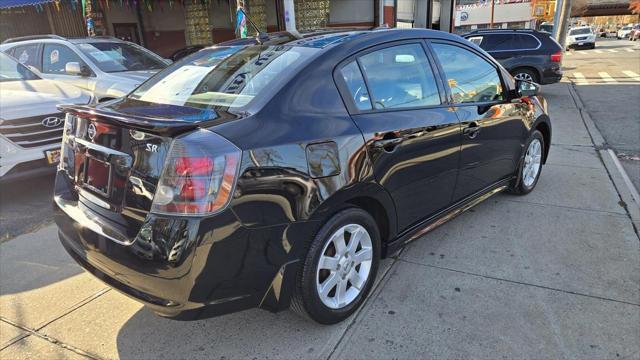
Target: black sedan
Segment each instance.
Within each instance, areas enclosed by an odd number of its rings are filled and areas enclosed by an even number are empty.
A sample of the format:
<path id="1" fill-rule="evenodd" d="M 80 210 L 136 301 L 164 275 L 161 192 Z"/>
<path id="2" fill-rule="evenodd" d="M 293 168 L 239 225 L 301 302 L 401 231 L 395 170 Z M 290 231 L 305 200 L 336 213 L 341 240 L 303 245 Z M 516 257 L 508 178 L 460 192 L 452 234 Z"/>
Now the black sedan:
<path id="1" fill-rule="evenodd" d="M 535 188 L 551 143 L 551 127 L 544 100 L 537 95 L 537 85 L 515 80 L 500 65 L 477 46 L 457 36 L 437 31 L 413 29 L 333 32 L 269 38 L 263 36 L 253 44 L 219 46 L 204 49 L 171 65 L 126 97 L 96 106 L 67 106 L 61 163 L 56 178 L 54 203 L 60 239 L 67 251 L 88 271 L 120 291 L 140 301 L 160 315 L 183 320 L 209 317 L 255 307 L 276 311 L 290 308 L 325 325 L 343 320 L 361 306 L 373 286 L 380 260 L 474 205 L 503 190 L 525 195 Z"/>

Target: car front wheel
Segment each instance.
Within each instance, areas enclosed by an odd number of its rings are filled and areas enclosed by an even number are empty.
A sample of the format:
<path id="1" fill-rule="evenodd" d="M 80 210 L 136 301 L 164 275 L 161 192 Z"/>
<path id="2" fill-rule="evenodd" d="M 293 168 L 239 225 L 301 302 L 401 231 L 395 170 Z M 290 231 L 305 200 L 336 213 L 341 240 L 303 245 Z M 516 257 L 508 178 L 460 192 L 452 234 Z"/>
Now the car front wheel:
<path id="1" fill-rule="evenodd" d="M 539 83 L 539 80 L 537 74 L 533 71 L 529 69 L 521 68 L 522 69 L 517 69 L 513 70 L 512 74 L 515 80 L 522 80 L 537 83 Z"/>
<path id="2" fill-rule="evenodd" d="M 525 153 L 520 166 L 516 182 L 509 189 L 512 194 L 524 195 L 530 193 L 535 187 L 539 179 L 542 168 L 542 162 L 545 146 L 544 139 L 540 131 L 534 130 L 530 137 L 525 148 Z"/>
<path id="3" fill-rule="evenodd" d="M 332 324 L 344 320 L 359 308 L 371 290 L 377 271 L 380 255 L 380 235 L 374 219 L 364 210 L 357 208 L 351 208 L 342 211 L 332 217 L 318 232 L 312 241 L 297 281 L 295 292 L 292 299 L 291 308 L 297 313 L 323 324 Z"/>

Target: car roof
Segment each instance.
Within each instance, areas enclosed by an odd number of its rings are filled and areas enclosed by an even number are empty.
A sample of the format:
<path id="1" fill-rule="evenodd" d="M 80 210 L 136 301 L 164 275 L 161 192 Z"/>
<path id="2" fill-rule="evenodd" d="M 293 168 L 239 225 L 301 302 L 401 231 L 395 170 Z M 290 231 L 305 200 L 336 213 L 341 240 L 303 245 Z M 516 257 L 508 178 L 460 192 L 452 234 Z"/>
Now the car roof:
<path id="1" fill-rule="evenodd" d="M 266 45 L 284 45 L 316 48 L 322 50 L 326 50 L 340 45 L 358 42 L 370 42 L 374 44 L 380 42 L 420 38 L 424 38 L 454 40 L 461 40 L 458 35 L 445 32 L 427 29 L 402 29 L 394 28 L 390 29 L 386 28 L 363 29 L 347 28 L 329 28 L 327 29 L 319 29 L 302 32 L 278 32 L 262 34 L 260 38 L 252 38 L 236 39 L 213 45 L 214 46 L 257 45 L 261 44 Z"/>
<path id="2" fill-rule="evenodd" d="M 492 29 L 476 29 L 462 35 L 464 37 L 481 34 L 485 35 L 497 33 L 515 33 L 538 34 L 547 34 L 549 33 L 539 31 L 532 29 L 499 29 L 496 28 Z"/>

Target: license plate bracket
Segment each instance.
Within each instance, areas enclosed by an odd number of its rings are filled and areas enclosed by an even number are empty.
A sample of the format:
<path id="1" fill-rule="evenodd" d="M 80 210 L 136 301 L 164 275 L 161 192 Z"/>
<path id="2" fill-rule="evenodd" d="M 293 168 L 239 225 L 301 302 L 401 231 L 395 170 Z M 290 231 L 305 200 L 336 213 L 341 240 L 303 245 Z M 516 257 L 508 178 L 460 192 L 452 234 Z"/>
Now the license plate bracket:
<path id="1" fill-rule="evenodd" d="M 112 165 L 108 162 L 99 159 L 89 154 L 86 155 L 84 163 L 84 174 L 82 182 L 85 187 L 107 198 L 111 192 L 112 182 Z"/>

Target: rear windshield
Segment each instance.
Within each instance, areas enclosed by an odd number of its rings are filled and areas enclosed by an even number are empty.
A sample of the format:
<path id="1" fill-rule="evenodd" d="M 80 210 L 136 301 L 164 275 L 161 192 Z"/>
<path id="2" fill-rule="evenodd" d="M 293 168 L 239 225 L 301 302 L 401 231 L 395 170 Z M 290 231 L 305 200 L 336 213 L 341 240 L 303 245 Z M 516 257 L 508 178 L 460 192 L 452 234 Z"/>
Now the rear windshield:
<path id="1" fill-rule="evenodd" d="M 570 31 L 570 35 L 581 35 L 588 34 L 592 33 L 591 28 L 577 28 L 579 29 L 574 29 Z"/>
<path id="2" fill-rule="evenodd" d="M 262 95 L 288 76 L 295 73 L 299 67 L 320 50 L 314 48 L 282 46 L 230 46 L 202 50 L 172 65 L 164 71 L 144 83 L 130 95 L 131 99 L 154 103 L 202 108 L 220 107 L 225 108 L 239 108 L 247 105 L 256 97 Z"/>

